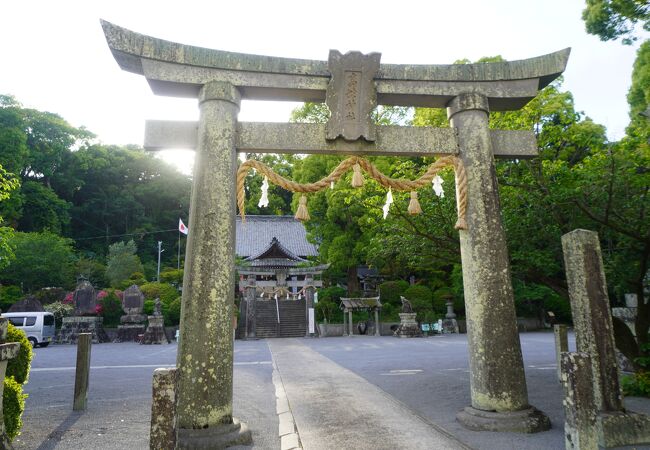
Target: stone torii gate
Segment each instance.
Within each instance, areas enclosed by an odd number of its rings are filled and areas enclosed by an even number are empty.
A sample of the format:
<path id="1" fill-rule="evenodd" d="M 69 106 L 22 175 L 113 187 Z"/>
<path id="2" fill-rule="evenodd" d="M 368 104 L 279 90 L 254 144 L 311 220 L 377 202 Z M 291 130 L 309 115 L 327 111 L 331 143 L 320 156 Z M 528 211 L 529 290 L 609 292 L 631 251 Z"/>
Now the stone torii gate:
<path id="1" fill-rule="evenodd" d="M 232 417 L 233 334 L 232 322 L 235 281 L 234 247 L 235 239 L 235 180 L 238 152 L 311 153 L 412 156 L 457 155 L 465 166 L 467 177 L 467 230 L 460 230 L 460 238 L 469 346 L 471 403 L 456 418 L 467 427 L 479 430 L 535 432 L 550 428 L 549 418 L 529 404 L 517 328 L 507 249 L 501 218 L 494 157 L 523 158 L 536 156 L 537 148 L 533 132 L 490 130 L 488 124 L 489 111 L 519 110 L 565 70 L 570 49 L 530 59 L 510 62 L 458 65 L 408 65 L 380 64 L 380 54 L 330 52 L 328 62 L 231 53 L 179 44 L 142 35 L 102 21 L 107 42 L 121 69 L 145 76 L 155 95 L 198 98 L 200 116 L 198 122 L 147 121 L 145 147 L 151 150 L 180 147 L 197 149 L 190 212 L 182 307 L 178 368 L 176 424 L 179 448 L 209 448 L 246 441 L 251 434 Z M 241 123 L 237 119 L 241 99 L 324 102 L 330 107 L 331 117 L 327 124 Z M 376 104 L 447 108 L 451 128 L 375 126 L 369 116 Z"/>

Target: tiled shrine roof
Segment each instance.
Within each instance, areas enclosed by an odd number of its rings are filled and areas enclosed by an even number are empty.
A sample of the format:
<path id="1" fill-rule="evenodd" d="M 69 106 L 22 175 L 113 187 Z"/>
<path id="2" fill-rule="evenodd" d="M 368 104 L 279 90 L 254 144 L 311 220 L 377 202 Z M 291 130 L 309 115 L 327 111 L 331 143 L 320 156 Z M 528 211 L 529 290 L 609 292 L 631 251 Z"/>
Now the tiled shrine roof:
<path id="1" fill-rule="evenodd" d="M 317 247 L 307 241 L 305 228 L 303 224 L 292 216 L 286 216 L 246 215 L 246 222 L 242 224 L 240 216 L 236 220 L 236 254 L 243 258 L 259 255 L 268 249 L 270 243 L 275 237 L 287 251 L 301 258 L 318 255 Z"/>

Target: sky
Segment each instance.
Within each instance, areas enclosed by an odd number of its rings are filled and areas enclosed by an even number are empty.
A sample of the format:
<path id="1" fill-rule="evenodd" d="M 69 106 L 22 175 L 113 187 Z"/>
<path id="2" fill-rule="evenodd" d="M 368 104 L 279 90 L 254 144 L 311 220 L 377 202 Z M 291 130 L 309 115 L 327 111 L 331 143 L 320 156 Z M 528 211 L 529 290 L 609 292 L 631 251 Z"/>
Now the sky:
<path id="1" fill-rule="evenodd" d="M 236 52 L 309 59 L 326 60 L 330 49 L 382 53 L 381 62 L 400 64 L 448 64 L 463 58 L 475 60 L 485 56 L 500 55 L 508 60 L 525 59 L 572 47 L 562 88 L 573 93 L 577 109 L 606 127 L 609 140 L 620 139 L 629 120 L 626 97 L 638 45 L 624 46 L 618 42 L 603 42 L 585 32 L 581 16 L 585 0 L 455 0 L 348 1 L 268 0 L 211 1 L 87 0 L 23 0 L 3 2 L 0 32 L 0 94 L 11 94 L 26 107 L 57 113 L 74 126 L 85 126 L 105 144 L 142 144 L 145 119 L 197 120 L 198 108 L 195 100 L 154 96 L 142 76 L 121 71 L 109 50 L 99 22 L 100 18 L 140 33 L 185 44 Z M 239 117 L 241 121 L 287 121 L 295 103 L 243 101 Z M 193 151 L 165 153 L 165 158 L 187 173 L 192 164 Z"/>

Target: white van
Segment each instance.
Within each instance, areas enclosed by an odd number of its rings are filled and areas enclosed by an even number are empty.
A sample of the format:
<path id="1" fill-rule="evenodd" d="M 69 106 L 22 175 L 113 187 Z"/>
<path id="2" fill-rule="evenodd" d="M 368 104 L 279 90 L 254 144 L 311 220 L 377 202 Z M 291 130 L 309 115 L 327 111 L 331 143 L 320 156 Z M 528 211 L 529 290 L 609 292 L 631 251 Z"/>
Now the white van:
<path id="1" fill-rule="evenodd" d="M 12 312 L 10 313 L 2 313 L 1 317 L 7 318 L 12 324 L 26 333 L 28 339 L 33 347 L 39 346 L 47 347 L 54 338 L 55 334 L 55 319 L 53 314 L 49 312 Z"/>

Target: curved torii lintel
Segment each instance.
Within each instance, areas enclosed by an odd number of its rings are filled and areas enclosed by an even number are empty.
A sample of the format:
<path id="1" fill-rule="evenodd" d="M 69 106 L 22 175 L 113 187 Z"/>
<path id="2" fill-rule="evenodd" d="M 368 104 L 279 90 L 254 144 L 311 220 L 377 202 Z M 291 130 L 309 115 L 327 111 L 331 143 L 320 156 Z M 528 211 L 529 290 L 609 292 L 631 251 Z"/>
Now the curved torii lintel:
<path id="1" fill-rule="evenodd" d="M 155 94 L 185 97 L 196 97 L 201 86 L 211 80 L 229 81 L 239 88 L 243 98 L 252 99 L 306 101 L 323 102 L 330 76 L 327 61 L 286 58 L 229 52 L 181 44 L 140 34 L 101 20 L 107 43 L 120 67 L 124 70 L 145 76 Z M 492 110 L 512 110 L 520 108 L 536 96 L 537 92 L 559 76 L 565 69 L 570 52 L 569 48 L 542 56 L 518 61 L 471 64 L 425 65 L 381 64 L 375 78 L 378 104 L 412 106 L 445 107 L 450 99 L 461 93 L 476 92 L 487 96 Z"/>

